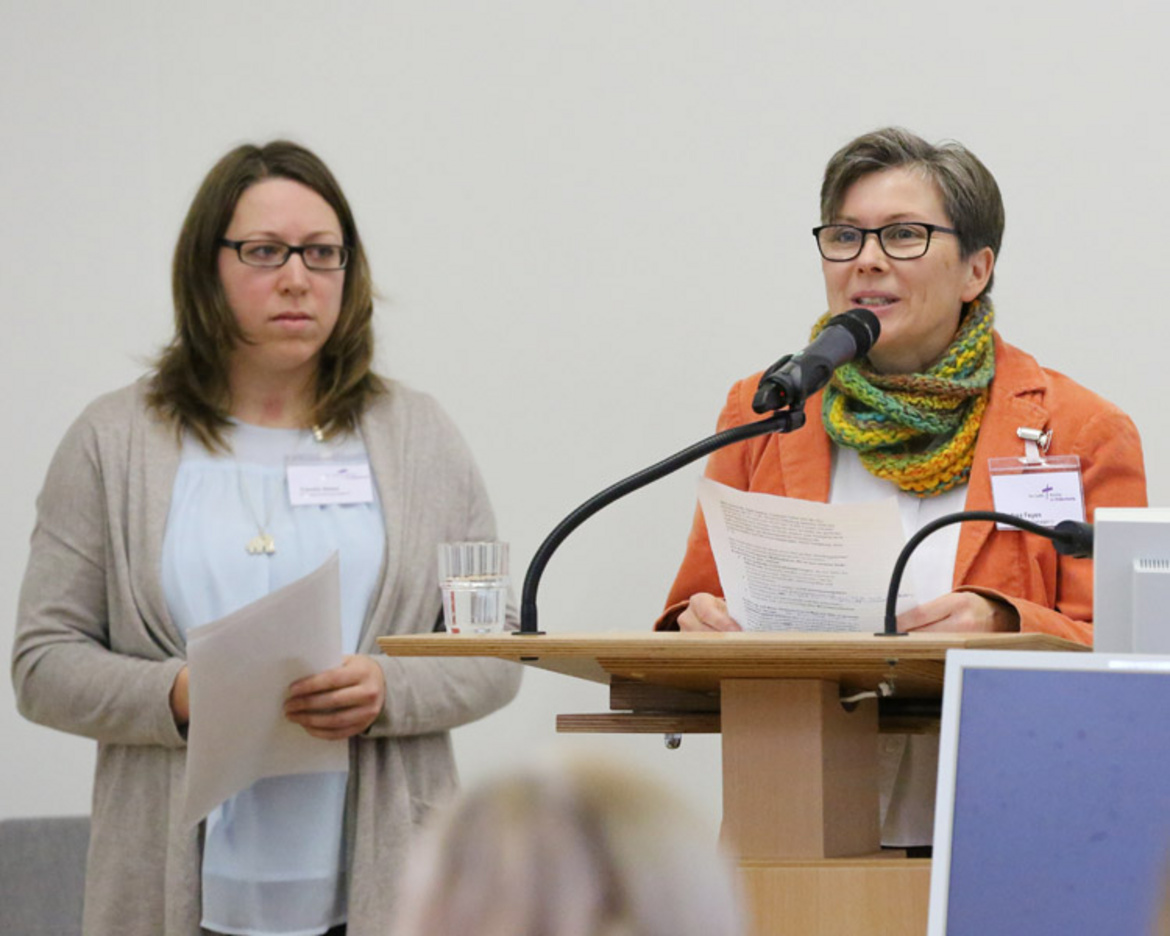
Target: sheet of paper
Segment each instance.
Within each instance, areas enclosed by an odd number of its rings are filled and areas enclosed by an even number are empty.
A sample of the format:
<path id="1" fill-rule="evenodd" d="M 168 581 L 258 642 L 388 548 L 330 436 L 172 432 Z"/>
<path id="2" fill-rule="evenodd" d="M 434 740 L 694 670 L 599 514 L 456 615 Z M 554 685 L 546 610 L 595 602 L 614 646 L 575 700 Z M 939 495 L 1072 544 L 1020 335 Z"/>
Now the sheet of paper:
<path id="1" fill-rule="evenodd" d="M 704 477 L 699 484 L 699 497 L 728 611 L 745 631 L 877 631 L 882 629 L 889 579 L 905 538 L 895 498 L 866 504 L 833 505 L 737 490 Z M 904 584 L 899 596 L 898 610 L 914 603 Z"/>
<path id="2" fill-rule="evenodd" d="M 339 560 L 335 552 L 318 570 L 221 619 L 191 630 L 188 635 L 190 722 L 188 733 L 187 784 L 184 821 L 194 826 L 221 803 L 261 778 L 289 774 L 342 771 L 348 769 L 348 742 L 315 739 L 282 715 L 286 688 L 295 680 L 339 665 L 342 660 L 340 616 Z"/>

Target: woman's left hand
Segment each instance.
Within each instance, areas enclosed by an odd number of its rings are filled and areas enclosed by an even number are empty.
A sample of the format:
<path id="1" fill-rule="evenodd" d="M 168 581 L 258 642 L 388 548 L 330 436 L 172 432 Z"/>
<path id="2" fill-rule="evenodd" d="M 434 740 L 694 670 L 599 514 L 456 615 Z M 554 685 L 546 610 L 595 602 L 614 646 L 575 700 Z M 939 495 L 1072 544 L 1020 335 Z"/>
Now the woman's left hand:
<path id="1" fill-rule="evenodd" d="M 930 631 L 960 633 L 985 632 L 1014 632 L 1019 630 L 1019 614 L 1011 605 L 973 592 L 952 592 L 900 614 L 897 619 L 898 630 L 902 632 L 915 631 Z"/>
<path id="2" fill-rule="evenodd" d="M 380 666 L 367 655 L 347 655 L 340 666 L 297 681 L 290 685 L 284 707 L 285 716 L 291 721 L 300 725 L 312 736 L 328 740 L 345 739 L 363 732 L 372 724 L 382 710 L 386 691 L 384 675 Z"/>

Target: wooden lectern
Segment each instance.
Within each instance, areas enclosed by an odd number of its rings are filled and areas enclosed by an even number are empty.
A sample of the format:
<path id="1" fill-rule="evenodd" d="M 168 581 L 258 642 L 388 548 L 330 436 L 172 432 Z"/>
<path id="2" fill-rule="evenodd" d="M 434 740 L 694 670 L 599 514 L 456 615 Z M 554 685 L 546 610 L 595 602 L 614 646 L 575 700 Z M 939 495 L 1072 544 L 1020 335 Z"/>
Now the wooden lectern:
<path id="1" fill-rule="evenodd" d="M 379 638 L 382 651 L 393 656 L 491 656 L 610 685 L 610 714 L 557 716 L 558 731 L 685 733 L 722 731 L 723 839 L 739 862 L 757 934 L 919 936 L 926 930 L 930 861 L 880 849 L 877 762 L 879 729 L 907 730 L 907 716 L 881 718 L 874 699 L 843 706 L 840 699 L 887 684 L 905 705 L 941 699 L 947 649 L 1084 650 L 1080 645 L 1045 635 L 911 635 L 890 638 L 858 634 L 760 633 L 625 633 L 592 635 L 474 636 L 444 634 Z"/>

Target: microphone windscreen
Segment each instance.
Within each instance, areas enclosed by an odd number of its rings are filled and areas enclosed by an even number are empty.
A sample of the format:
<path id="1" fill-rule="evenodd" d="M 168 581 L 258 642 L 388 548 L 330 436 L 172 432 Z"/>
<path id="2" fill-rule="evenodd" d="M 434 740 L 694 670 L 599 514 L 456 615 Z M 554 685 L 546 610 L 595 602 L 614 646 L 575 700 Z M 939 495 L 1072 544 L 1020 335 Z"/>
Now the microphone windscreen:
<path id="1" fill-rule="evenodd" d="M 838 315 L 831 319 L 827 326 L 840 325 L 848 330 L 853 337 L 857 345 L 857 357 L 861 357 L 868 353 L 877 340 L 880 334 L 880 322 L 874 313 L 867 309 L 858 307 Z"/>

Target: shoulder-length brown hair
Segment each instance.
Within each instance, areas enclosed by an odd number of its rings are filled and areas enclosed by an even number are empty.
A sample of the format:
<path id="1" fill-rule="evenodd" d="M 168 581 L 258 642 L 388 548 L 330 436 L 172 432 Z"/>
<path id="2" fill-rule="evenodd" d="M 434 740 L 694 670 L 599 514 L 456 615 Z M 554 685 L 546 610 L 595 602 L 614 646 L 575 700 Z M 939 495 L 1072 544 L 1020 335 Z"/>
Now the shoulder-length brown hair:
<path id="1" fill-rule="evenodd" d="M 311 419 L 328 435 L 354 429 L 368 401 L 386 388 L 373 370 L 373 289 L 368 263 L 349 204 L 332 173 L 316 155 L 296 143 L 280 140 L 261 146 L 246 144 L 229 151 L 209 172 L 192 201 L 175 248 L 172 273 L 175 334 L 159 357 L 149 386 L 148 402 L 181 430 L 191 431 L 208 449 L 226 448 L 223 431 L 229 424 L 228 362 L 233 349 L 245 338 L 226 299 L 217 269 L 222 240 L 244 191 L 262 179 L 287 178 L 314 190 L 331 206 L 340 222 L 344 243 L 350 250 L 338 321 L 319 354 Z"/>

